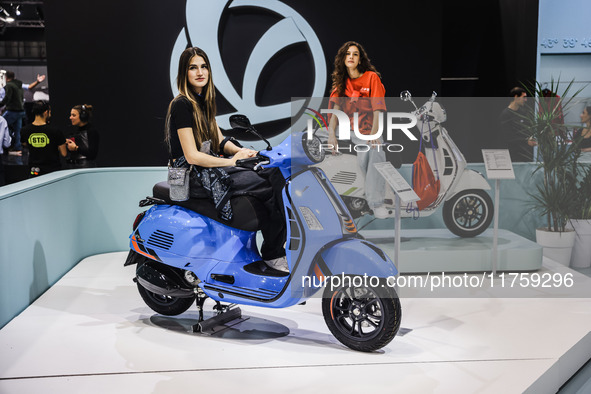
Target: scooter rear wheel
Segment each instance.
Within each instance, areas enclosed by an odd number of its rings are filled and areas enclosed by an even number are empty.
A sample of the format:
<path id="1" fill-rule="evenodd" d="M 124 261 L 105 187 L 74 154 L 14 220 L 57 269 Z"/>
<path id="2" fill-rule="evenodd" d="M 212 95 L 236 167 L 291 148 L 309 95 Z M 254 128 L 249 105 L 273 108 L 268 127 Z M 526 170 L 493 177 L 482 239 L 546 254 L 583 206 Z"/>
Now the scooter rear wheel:
<path id="1" fill-rule="evenodd" d="M 160 314 L 170 316 L 178 315 L 184 312 L 194 303 L 195 297 L 184 298 L 167 296 L 154 293 L 149 291 L 138 283 L 137 284 L 138 290 L 143 300 L 151 309 Z"/>
<path id="2" fill-rule="evenodd" d="M 393 288 L 387 286 L 379 287 L 356 286 L 355 283 L 362 283 L 362 277 L 345 277 L 343 281 L 344 285 L 337 288 L 326 287 L 323 294 L 322 307 L 324 319 L 329 329 L 336 339 L 346 346 L 354 350 L 368 352 L 377 350 L 387 345 L 394 338 L 400 327 L 402 312 L 400 302 Z"/>
<path id="3" fill-rule="evenodd" d="M 465 238 L 477 236 L 486 230 L 489 226 L 493 218 L 494 210 L 493 201 L 486 191 L 482 190 L 472 189 L 462 191 L 453 196 L 452 198 L 444 203 L 443 210 L 443 217 L 446 227 L 454 234 Z"/>

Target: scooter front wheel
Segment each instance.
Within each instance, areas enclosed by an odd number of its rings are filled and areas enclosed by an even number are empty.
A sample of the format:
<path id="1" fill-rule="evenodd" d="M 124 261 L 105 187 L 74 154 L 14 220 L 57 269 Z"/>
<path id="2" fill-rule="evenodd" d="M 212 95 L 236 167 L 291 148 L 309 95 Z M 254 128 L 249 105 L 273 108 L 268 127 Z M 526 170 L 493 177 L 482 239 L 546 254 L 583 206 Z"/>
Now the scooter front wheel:
<path id="1" fill-rule="evenodd" d="M 330 331 L 342 344 L 354 350 L 368 352 L 377 350 L 387 345 L 395 336 L 399 329 L 401 321 L 401 305 L 394 289 L 386 285 L 378 287 L 357 286 L 356 283 L 362 283 L 363 277 L 344 277 L 342 286 L 335 289 L 327 285 L 324 291 L 322 303 L 323 316 Z"/>
<path id="2" fill-rule="evenodd" d="M 143 300 L 152 310 L 163 315 L 172 316 L 178 315 L 184 312 L 194 303 L 195 297 L 182 298 L 180 297 L 174 297 L 162 295 L 151 292 L 144 288 L 141 284 L 137 283 L 138 290 Z"/>
<path id="3" fill-rule="evenodd" d="M 453 196 L 452 198 L 444 203 L 443 210 L 443 217 L 446 227 L 454 234 L 465 238 L 477 236 L 486 230 L 489 226 L 493 218 L 494 208 L 492 200 L 488 193 L 483 190 L 472 189 L 462 191 Z"/>
<path id="4" fill-rule="evenodd" d="M 366 200 L 358 197 L 354 197 L 344 196 L 341 195 L 341 197 L 345 203 L 353 219 L 356 219 L 362 216 L 364 212 L 370 212 L 370 210 Z"/>

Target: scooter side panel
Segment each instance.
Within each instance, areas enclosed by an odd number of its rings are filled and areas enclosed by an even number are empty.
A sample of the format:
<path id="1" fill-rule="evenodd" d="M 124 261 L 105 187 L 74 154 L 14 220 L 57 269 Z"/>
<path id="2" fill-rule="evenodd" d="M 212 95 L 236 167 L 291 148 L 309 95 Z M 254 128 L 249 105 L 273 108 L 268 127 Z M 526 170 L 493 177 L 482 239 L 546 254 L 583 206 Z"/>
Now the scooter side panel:
<path id="1" fill-rule="evenodd" d="M 169 265 L 195 272 L 198 277 L 206 275 L 214 265 L 220 261 L 249 262 L 260 260 L 256 245 L 255 233 L 231 228 L 194 212 L 178 206 L 164 205 L 157 205 L 148 210 L 142 221 L 131 237 L 131 248 L 141 253 L 146 250 L 150 258 L 164 261 Z"/>
<path id="2" fill-rule="evenodd" d="M 454 195 L 461 191 L 465 190 L 474 189 L 491 190 L 491 186 L 482 174 L 477 171 L 470 169 L 466 169 L 462 174 L 460 180 L 456 185 L 454 189 L 454 193 L 449 195 L 446 199 L 447 200 L 451 199 Z"/>
<path id="3" fill-rule="evenodd" d="M 358 169 L 357 157 L 352 154 L 341 154 L 337 155 L 327 155 L 323 162 L 315 166 L 322 168 L 333 185 L 340 195 L 352 197 L 364 198 L 364 194 L 365 174 Z"/>

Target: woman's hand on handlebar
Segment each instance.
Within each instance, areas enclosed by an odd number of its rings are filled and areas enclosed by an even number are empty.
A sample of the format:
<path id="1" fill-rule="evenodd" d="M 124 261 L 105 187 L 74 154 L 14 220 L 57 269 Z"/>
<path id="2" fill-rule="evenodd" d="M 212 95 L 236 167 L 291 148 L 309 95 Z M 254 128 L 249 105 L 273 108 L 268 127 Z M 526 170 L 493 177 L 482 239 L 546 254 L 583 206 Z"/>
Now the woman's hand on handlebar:
<path id="1" fill-rule="evenodd" d="M 253 157 L 257 156 L 258 152 L 252 149 L 248 148 L 241 148 L 240 151 L 243 151 L 248 152 L 249 156 L 247 157 Z"/>
<path id="2" fill-rule="evenodd" d="M 248 151 L 242 149 L 239 151 L 232 157 L 233 165 L 236 165 L 236 163 L 238 160 L 245 159 L 251 157 L 252 157 Z"/>
<path id="3" fill-rule="evenodd" d="M 238 160 L 242 160 L 250 158 L 256 158 L 258 152 L 251 149 L 245 148 L 241 148 L 232 158 L 233 164 L 235 167 Z"/>

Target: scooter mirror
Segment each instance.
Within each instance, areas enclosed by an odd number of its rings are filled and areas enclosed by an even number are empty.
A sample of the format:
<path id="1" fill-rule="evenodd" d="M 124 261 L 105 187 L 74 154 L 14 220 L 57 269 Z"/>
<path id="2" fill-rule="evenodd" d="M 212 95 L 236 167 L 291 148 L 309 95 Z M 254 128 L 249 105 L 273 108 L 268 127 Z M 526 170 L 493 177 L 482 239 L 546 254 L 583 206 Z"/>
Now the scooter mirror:
<path id="1" fill-rule="evenodd" d="M 239 114 L 235 115 L 230 116 L 230 124 L 232 128 L 235 128 L 247 130 L 247 129 L 251 128 L 251 124 L 247 116 Z"/>
<path id="2" fill-rule="evenodd" d="M 251 133 L 263 140 L 267 145 L 266 150 L 270 150 L 272 149 L 271 145 L 268 140 L 258 133 L 254 127 L 251 124 L 247 116 L 239 114 L 231 115 L 229 120 L 232 128 L 237 129 L 241 129 Z"/>
<path id="3" fill-rule="evenodd" d="M 410 92 L 410 91 L 407 90 L 400 92 L 400 96 L 401 100 L 406 101 L 410 101 L 412 100 L 412 96 Z"/>

